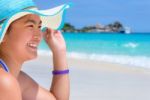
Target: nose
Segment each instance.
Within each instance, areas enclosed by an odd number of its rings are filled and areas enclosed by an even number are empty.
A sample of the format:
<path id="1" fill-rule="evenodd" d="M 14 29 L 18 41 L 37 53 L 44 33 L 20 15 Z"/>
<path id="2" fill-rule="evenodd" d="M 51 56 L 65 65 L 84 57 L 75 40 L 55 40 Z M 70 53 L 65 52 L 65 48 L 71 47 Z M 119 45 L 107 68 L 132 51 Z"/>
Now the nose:
<path id="1" fill-rule="evenodd" d="M 37 30 L 34 32 L 33 39 L 39 41 L 40 41 L 42 37 L 42 33 L 41 30 Z"/>

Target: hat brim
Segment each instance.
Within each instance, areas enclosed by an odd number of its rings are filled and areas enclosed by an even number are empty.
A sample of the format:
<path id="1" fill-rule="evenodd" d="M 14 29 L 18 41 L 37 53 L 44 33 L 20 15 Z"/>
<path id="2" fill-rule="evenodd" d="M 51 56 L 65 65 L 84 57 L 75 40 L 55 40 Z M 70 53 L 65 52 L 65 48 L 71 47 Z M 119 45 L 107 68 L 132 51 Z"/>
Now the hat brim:
<path id="1" fill-rule="evenodd" d="M 53 29 L 58 30 L 62 28 L 64 24 L 64 17 L 66 9 L 70 7 L 70 4 L 65 4 L 51 9 L 43 10 L 32 9 L 28 10 L 23 10 L 14 14 L 7 19 L 2 26 L 0 33 L 0 43 L 1 43 L 9 26 L 12 22 L 26 15 L 30 14 L 34 14 L 39 15 L 42 22 L 42 27 L 45 28 L 43 27 L 48 27 Z"/>

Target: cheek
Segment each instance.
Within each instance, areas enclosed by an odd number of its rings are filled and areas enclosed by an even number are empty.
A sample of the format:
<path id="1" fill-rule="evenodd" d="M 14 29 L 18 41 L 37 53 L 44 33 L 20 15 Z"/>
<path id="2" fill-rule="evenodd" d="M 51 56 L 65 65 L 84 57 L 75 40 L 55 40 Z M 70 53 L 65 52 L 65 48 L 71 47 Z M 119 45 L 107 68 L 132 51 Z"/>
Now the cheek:
<path id="1" fill-rule="evenodd" d="M 11 39 L 20 41 L 25 40 L 28 38 L 31 38 L 33 33 L 32 30 L 23 29 L 21 30 L 22 29 L 18 30 L 16 28 L 16 31 L 14 32 L 12 32 L 9 34 Z"/>
<path id="2" fill-rule="evenodd" d="M 32 35 L 33 33 L 29 31 L 25 31 L 27 32 L 20 33 L 17 38 L 18 41 L 22 42 L 26 42 L 30 40 L 31 38 L 32 40 Z"/>
<path id="3" fill-rule="evenodd" d="M 9 39 L 10 42 L 12 46 L 17 48 L 18 49 L 24 48 L 27 44 L 27 42 L 31 40 L 32 38 L 32 33 L 27 31 L 26 32 L 22 32 L 21 34 L 21 32 L 16 34 L 11 35 Z"/>

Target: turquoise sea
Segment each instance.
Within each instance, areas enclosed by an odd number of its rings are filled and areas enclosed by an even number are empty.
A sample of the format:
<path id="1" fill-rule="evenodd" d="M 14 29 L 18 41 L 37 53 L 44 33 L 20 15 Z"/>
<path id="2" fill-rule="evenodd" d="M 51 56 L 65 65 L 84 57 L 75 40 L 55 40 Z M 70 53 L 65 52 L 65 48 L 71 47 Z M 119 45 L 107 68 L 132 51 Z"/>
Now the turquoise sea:
<path id="1" fill-rule="evenodd" d="M 109 33 L 100 33 L 102 34 L 94 33 L 63 33 L 64 36 L 67 44 L 67 47 L 68 55 L 75 58 L 82 59 L 88 59 L 100 61 L 104 61 L 108 62 L 124 64 L 136 66 L 141 67 L 150 68 L 150 34 L 148 33 L 133 33 L 129 34 Z M 41 53 L 46 54 L 49 50 L 44 41 L 42 41 L 39 47 L 40 54 Z"/>

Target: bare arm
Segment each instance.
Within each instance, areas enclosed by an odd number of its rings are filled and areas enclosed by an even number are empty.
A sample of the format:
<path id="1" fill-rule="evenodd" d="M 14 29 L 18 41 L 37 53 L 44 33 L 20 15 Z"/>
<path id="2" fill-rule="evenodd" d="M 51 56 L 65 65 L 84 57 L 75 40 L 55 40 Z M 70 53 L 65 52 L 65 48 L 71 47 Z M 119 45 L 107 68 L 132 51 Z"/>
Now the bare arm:
<path id="1" fill-rule="evenodd" d="M 54 68 L 52 69 L 57 70 L 64 70 L 68 69 L 66 54 L 66 45 L 63 37 L 61 33 L 62 32 L 52 30 L 50 29 L 49 29 L 45 32 L 44 37 L 48 45 L 51 49 L 53 54 L 53 62 Z M 52 81 L 52 83 L 50 91 L 51 92 L 53 93 L 57 100 L 69 100 L 69 89 L 70 91 L 69 87 L 70 89 L 69 82 L 69 75 L 67 74 L 63 75 L 54 75 Z"/>
<path id="2" fill-rule="evenodd" d="M 69 78 L 68 74 L 64 74 L 66 75 L 54 75 L 53 78 L 52 82 L 51 91 L 55 96 L 57 99 L 58 100 L 69 100 Z M 58 53 L 53 55 L 54 70 L 63 70 L 67 69 L 66 54 L 65 52 L 61 52 L 59 55 Z"/>

